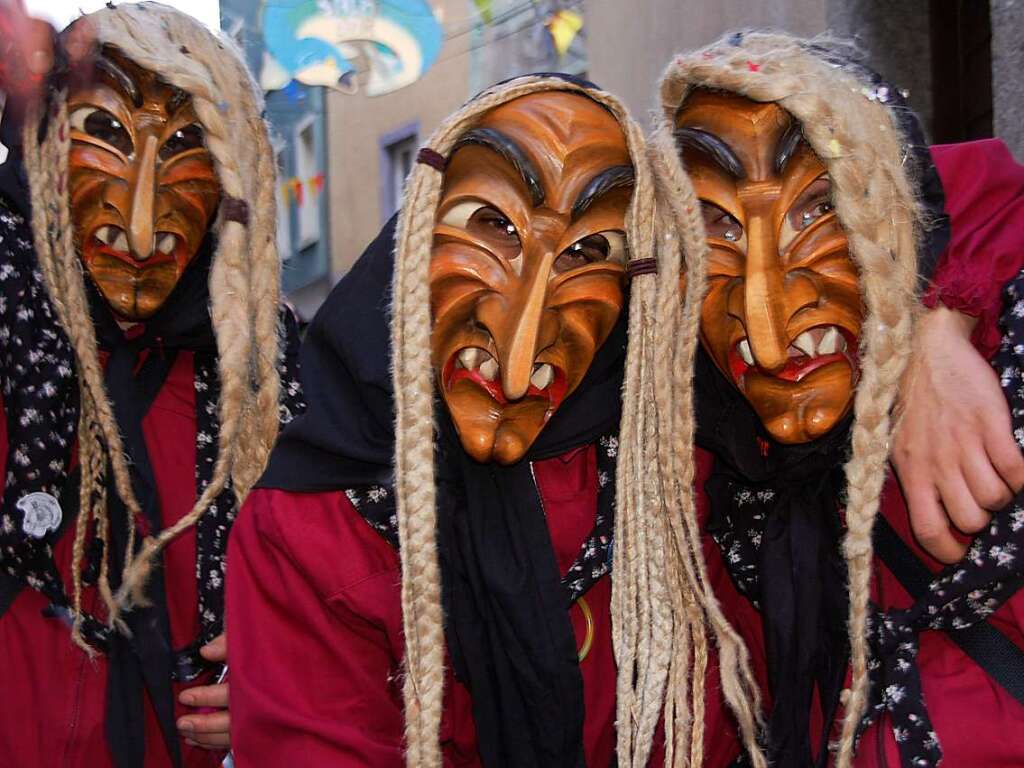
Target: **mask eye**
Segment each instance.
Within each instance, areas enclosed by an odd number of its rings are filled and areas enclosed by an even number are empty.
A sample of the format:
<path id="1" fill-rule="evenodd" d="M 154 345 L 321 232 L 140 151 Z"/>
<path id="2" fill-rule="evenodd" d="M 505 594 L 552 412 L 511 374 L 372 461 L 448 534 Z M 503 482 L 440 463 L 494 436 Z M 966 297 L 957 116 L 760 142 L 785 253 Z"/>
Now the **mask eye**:
<path id="1" fill-rule="evenodd" d="M 625 236 L 622 232 L 614 231 L 606 231 L 582 238 L 560 254 L 554 263 L 554 270 L 560 274 L 598 261 L 610 261 L 621 264 L 626 262 L 626 241 Z"/>
<path id="2" fill-rule="evenodd" d="M 485 244 L 495 252 L 510 259 L 515 258 L 521 251 L 520 239 L 516 227 L 506 215 L 496 208 L 477 201 L 468 201 L 456 205 L 445 214 L 440 223 L 444 225 L 464 230 Z"/>
<path id="3" fill-rule="evenodd" d="M 204 135 L 201 126 L 197 123 L 193 123 L 176 130 L 160 149 L 159 156 L 162 161 L 188 150 L 203 147 L 204 143 Z"/>
<path id="4" fill-rule="evenodd" d="M 125 155 L 130 155 L 133 150 L 132 140 L 124 125 L 110 113 L 100 108 L 85 106 L 74 110 L 69 118 L 70 125 L 72 129 L 93 137 L 111 146 Z"/>
<path id="5" fill-rule="evenodd" d="M 834 210 L 834 206 L 831 200 L 831 183 L 827 176 L 816 180 L 804 191 L 788 213 L 789 224 L 797 233 Z"/>
<path id="6" fill-rule="evenodd" d="M 739 242 L 743 237 L 743 228 L 736 218 L 718 206 L 706 201 L 701 201 L 702 212 L 708 237 L 724 239 L 730 242 Z"/>
<path id="7" fill-rule="evenodd" d="M 812 207 L 803 210 L 800 217 L 799 229 L 805 228 L 815 221 L 833 210 L 833 204 L 827 200 L 816 202 Z"/>

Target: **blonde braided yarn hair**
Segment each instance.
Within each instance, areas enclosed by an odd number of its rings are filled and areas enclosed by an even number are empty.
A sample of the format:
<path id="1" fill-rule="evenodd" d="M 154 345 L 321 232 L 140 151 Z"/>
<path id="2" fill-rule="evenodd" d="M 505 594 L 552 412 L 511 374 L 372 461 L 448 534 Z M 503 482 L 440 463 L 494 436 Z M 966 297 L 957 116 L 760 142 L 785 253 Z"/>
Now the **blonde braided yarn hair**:
<path id="1" fill-rule="evenodd" d="M 434 466 L 434 383 L 430 355 L 431 324 L 428 280 L 435 216 L 442 190 L 443 174 L 427 164 L 418 164 L 408 178 L 397 230 L 392 312 L 392 360 L 396 411 L 395 479 L 402 576 L 401 594 L 405 645 L 404 699 L 406 724 L 406 764 L 417 768 L 440 766 L 439 726 L 442 708 L 444 641 L 436 538 L 437 520 Z M 643 438 L 657 429 L 657 416 L 651 404 L 655 350 L 651 340 L 658 288 L 656 274 L 636 274 L 631 285 L 629 332 L 617 472 L 616 550 L 612 600 L 613 642 L 618 661 L 617 712 L 620 765 L 644 765 L 662 706 L 673 639 L 670 595 L 677 593 L 666 579 L 662 546 L 664 514 L 650 514 L 650 507 L 660 504 L 659 464 L 642 451 Z M 559 77 L 529 76 L 496 86 L 473 99 L 440 126 L 424 147 L 446 158 L 457 140 L 491 109 L 527 94 L 553 90 L 581 93 L 606 107 L 622 127 L 635 171 L 635 186 L 626 220 L 631 263 L 651 263 L 657 226 L 653 180 L 642 132 L 619 101 L 606 93 Z"/>
<path id="2" fill-rule="evenodd" d="M 74 613 L 73 641 L 91 653 L 81 634 L 81 562 L 88 525 L 95 520 L 98 535 L 107 544 L 109 526 L 105 494 L 107 472 L 112 470 L 115 488 L 128 510 L 130 538 L 121 588 L 116 598 L 109 588 L 107 554 L 101 566 L 99 588 L 113 625 L 120 609 L 142 603 L 145 584 L 163 546 L 199 519 L 229 482 L 240 501 L 260 474 L 277 433 L 279 381 L 276 365 L 278 350 L 279 265 L 275 235 L 275 171 L 266 124 L 262 118 L 263 98 L 237 49 L 186 14 L 159 3 L 147 2 L 102 9 L 75 22 L 89 24 L 99 46 L 107 46 L 191 96 L 215 168 L 225 202 L 211 228 L 217 241 L 209 281 L 212 322 L 217 342 L 220 386 L 218 454 L 211 481 L 188 514 L 156 536 L 147 538 L 133 557 L 134 529 L 141 512 L 133 491 L 118 427 L 107 395 L 85 291 L 85 277 L 74 243 L 67 181 L 70 143 L 66 91 L 56 94 L 46 115 L 38 105 L 26 120 L 24 140 L 35 244 L 42 275 L 59 319 L 75 350 L 81 405 L 78 435 L 82 480 L 72 566 Z"/>
<path id="3" fill-rule="evenodd" d="M 800 122 L 806 140 L 828 168 L 835 210 L 848 237 L 850 256 L 858 268 L 865 310 L 860 349 L 860 379 L 855 396 L 851 455 L 845 467 L 848 496 L 843 550 L 849 574 L 849 633 L 852 655 L 852 687 L 846 700 L 838 763 L 843 768 L 852 764 L 857 726 L 867 704 L 867 621 L 872 559 L 872 530 L 886 473 L 892 422 L 890 414 L 900 377 L 906 365 L 917 306 L 915 292 L 918 235 L 924 222 L 905 164 L 906 150 L 893 111 L 878 100 L 868 98 L 857 70 L 826 59 L 824 51 L 839 44 L 830 40 L 812 41 L 815 48 L 786 34 L 756 32 L 727 36 L 701 50 L 679 56 L 668 67 L 660 83 L 661 112 L 655 135 L 655 169 L 679 226 L 692 232 L 700 210 L 690 193 L 677 200 L 670 188 L 684 173 L 672 134 L 675 115 L 693 88 L 707 88 L 733 92 L 755 101 L 777 103 Z M 669 500 L 687 529 L 679 553 L 692 559 L 704 589 L 697 595 L 719 646 L 723 691 L 738 720 L 749 751 L 760 707 L 745 648 L 725 620 L 707 582 L 690 483 L 693 477 L 691 392 L 675 389 L 677 417 L 690 424 L 685 440 L 672 445 L 672 460 L 685 469 L 685 485 Z M 686 301 L 677 332 L 696 344 L 705 278 L 704 266 L 688 263 Z"/>

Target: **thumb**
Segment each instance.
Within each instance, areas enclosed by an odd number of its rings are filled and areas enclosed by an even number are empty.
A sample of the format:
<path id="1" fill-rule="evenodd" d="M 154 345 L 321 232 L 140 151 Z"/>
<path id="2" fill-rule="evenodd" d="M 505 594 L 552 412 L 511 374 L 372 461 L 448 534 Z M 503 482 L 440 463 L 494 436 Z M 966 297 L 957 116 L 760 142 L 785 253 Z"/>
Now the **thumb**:
<path id="1" fill-rule="evenodd" d="M 227 656 L 227 651 L 226 634 L 222 633 L 201 648 L 200 653 L 206 660 L 217 662 L 222 662 L 226 660 Z"/>

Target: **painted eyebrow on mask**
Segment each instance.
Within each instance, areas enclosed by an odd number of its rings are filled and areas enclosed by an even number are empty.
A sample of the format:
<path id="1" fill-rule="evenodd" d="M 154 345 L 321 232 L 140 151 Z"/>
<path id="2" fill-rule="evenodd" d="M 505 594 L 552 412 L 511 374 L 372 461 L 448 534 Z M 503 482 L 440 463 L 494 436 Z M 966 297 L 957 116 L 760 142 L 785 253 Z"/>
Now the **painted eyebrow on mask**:
<path id="1" fill-rule="evenodd" d="M 545 195 L 539 172 L 522 149 L 509 137 L 496 130 L 489 128 L 476 128 L 468 131 L 459 138 L 452 149 L 450 156 L 461 147 L 472 145 L 486 147 L 505 159 L 514 167 L 522 179 L 530 195 L 534 208 L 544 203 Z"/>
<path id="2" fill-rule="evenodd" d="M 780 139 L 776 148 L 775 156 L 773 165 L 776 174 L 781 174 L 786 165 L 795 153 L 798 145 L 803 138 L 802 131 L 798 122 L 794 118 Z"/>
<path id="3" fill-rule="evenodd" d="M 575 221 L 587 211 L 596 200 L 615 189 L 632 186 L 634 182 L 634 168 L 630 165 L 616 165 L 603 170 L 590 180 L 581 192 L 571 210 L 571 220 Z"/>
<path id="4" fill-rule="evenodd" d="M 747 175 L 738 157 L 725 141 L 706 131 L 695 128 L 678 128 L 673 132 L 680 151 L 688 147 L 699 151 L 705 154 L 725 171 L 737 179 L 744 179 Z"/>
<path id="5" fill-rule="evenodd" d="M 136 108 L 141 107 L 143 103 L 141 91 L 130 75 L 113 60 L 103 54 L 95 59 L 95 66 L 101 75 L 108 79 L 112 85 L 120 90 L 129 97 Z"/>

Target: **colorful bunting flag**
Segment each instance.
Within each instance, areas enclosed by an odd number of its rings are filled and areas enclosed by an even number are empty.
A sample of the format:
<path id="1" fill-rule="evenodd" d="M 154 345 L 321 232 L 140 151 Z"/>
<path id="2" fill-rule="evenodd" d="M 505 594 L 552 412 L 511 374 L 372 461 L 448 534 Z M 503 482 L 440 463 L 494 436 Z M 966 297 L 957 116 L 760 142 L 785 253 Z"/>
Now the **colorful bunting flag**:
<path id="1" fill-rule="evenodd" d="M 476 7 L 482 20 L 486 24 L 491 24 L 493 21 L 493 13 L 492 0 L 473 0 Z"/>
<path id="2" fill-rule="evenodd" d="M 567 8 L 556 12 L 547 20 L 546 25 L 552 37 L 555 49 L 560 57 L 565 55 L 583 25 L 583 15 Z"/>

